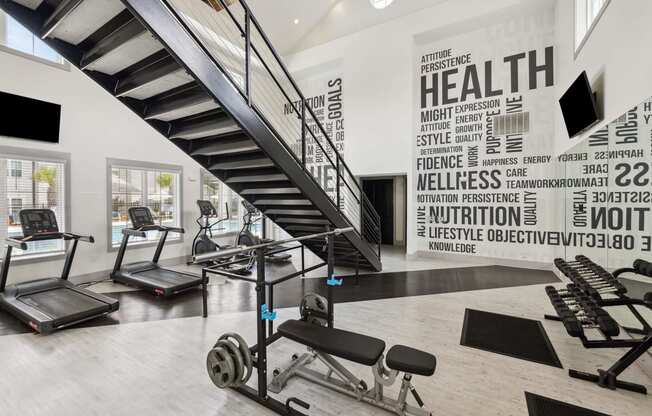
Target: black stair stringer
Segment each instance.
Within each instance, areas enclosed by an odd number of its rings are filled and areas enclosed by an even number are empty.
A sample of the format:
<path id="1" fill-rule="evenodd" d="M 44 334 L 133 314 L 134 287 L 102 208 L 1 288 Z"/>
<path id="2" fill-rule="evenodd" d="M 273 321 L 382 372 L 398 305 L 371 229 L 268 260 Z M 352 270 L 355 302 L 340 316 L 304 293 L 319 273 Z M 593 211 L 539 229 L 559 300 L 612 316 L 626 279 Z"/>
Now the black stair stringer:
<path id="1" fill-rule="evenodd" d="M 179 66 L 187 71 L 196 80 L 198 85 L 224 109 L 274 164 L 274 168 L 231 171 L 217 171 L 211 172 L 224 182 L 231 178 L 242 178 L 257 174 L 268 175 L 271 181 L 261 182 L 254 180 L 249 183 L 236 182 L 227 184 L 236 192 L 240 194 L 245 188 L 281 185 L 286 188 L 298 188 L 302 194 L 287 198 L 309 200 L 312 206 L 309 210 L 318 210 L 322 217 L 335 227 L 341 228 L 350 226 L 349 222 L 338 210 L 310 173 L 306 172 L 290 149 L 280 140 L 253 108 L 248 105 L 243 95 L 234 88 L 218 62 L 214 61 L 199 42 L 184 27 L 174 12 L 168 9 L 163 0 L 120 0 L 128 9 L 77 46 L 47 36 L 43 41 L 79 69 L 84 54 L 100 39 L 129 19 L 128 13 L 132 13 L 166 48 Z M 13 17 L 34 34 L 40 37 L 50 28 L 45 24 L 54 11 L 49 2 L 45 2 L 35 11 L 9 0 L 0 0 L 0 8 Z M 374 248 L 355 231 L 338 240 L 349 244 L 352 252 L 360 252 L 360 264 L 377 270 L 381 269 L 380 259 Z M 125 83 L 124 75 L 134 75 L 128 72 L 111 75 L 89 70 L 83 72 L 96 82 L 109 93 L 115 97 L 121 83 Z M 150 103 L 124 96 L 118 99 L 141 118 L 145 118 Z M 172 124 L 151 118 L 148 123 L 165 137 L 170 137 Z M 289 215 L 287 208 L 272 206 L 269 210 L 271 220 Z M 213 156 L 199 156 L 192 157 L 207 170 L 216 161 Z M 192 141 L 172 140 L 186 153 L 192 150 Z M 308 242 L 307 246 L 320 256 L 326 256 L 320 249 L 321 242 Z M 134 65 L 145 63 L 165 52 L 159 52 Z M 252 203 L 259 197 L 255 194 L 243 196 Z M 305 235 L 305 232 L 288 230 L 294 236 Z M 342 257 L 338 263 L 347 261 Z M 71 4 L 77 0 L 69 0 Z"/>
<path id="2" fill-rule="evenodd" d="M 162 2 L 155 0 L 121 0 L 127 7 L 158 39 L 177 60 L 231 116 L 250 137 L 258 144 L 261 149 L 303 194 L 303 196 L 311 201 L 336 228 L 348 228 L 351 224 L 337 208 L 315 180 L 299 163 L 289 149 L 285 147 L 254 109 L 246 101 L 240 93 L 233 86 L 218 64 L 195 38 L 182 24 L 180 18 Z M 372 246 L 361 238 L 360 234 L 353 232 L 346 235 L 348 241 L 375 270 L 382 270 L 381 262 Z"/>

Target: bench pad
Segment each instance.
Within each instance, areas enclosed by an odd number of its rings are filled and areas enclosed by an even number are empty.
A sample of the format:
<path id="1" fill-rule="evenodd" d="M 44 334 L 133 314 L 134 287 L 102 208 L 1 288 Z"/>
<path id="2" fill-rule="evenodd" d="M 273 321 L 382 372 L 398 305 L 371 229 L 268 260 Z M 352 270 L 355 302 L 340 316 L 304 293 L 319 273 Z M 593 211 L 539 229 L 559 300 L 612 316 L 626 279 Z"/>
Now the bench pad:
<path id="1" fill-rule="evenodd" d="M 434 374 L 436 367 L 436 357 L 433 355 L 416 349 L 401 345 L 396 345 L 390 349 L 386 357 L 386 364 L 391 369 L 404 372 L 409 374 L 413 374 L 425 376 L 431 376 Z"/>
<path id="2" fill-rule="evenodd" d="M 371 366 L 375 364 L 380 358 L 385 349 L 385 344 L 382 340 L 364 335 L 337 329 L 320 326 L 297 320 L 287 320 L 278 327 L 278 332 L 283 336 L 294 341 L 305 345 L 318 351 L 361 364 Z"/>

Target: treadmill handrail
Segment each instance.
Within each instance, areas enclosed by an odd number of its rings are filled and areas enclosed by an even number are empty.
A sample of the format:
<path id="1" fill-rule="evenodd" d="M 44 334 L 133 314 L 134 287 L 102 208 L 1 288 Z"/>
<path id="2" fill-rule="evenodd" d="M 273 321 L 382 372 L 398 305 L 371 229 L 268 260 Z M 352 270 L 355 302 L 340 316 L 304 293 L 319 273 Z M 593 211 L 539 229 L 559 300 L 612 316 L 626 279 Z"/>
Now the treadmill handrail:
<path id="1" fill-rule="evenodd" d="M 135 237 L 139 237 L 146 238 L 146 234 L 145 231 L 142 231 L 138 229 L 137 229 L 126 228 L 122 229 L 122 234 Z"/>
<path id="2" fill-rule="evenodd" d="M 162 226 L 162 231 L 164 231 L 176 233 L 181 234 L 185 234 L 185 229 L 180 227 L 172 227 Z"/>
<path id="3" fill-rule="evenodd" d="M 89 235 L 90 236 L 85 236 L 72 233 L 64 233 L 63 235 L 65 239 L 72 239 L 89 243 L 95 243 L 95 240 L 93 236 Z"/>
<path id="4" fill-rule="evenodd" d="M 7 237 L 6 240 L 7 244 L 12 247 L 15 248 L 23 250 L 28 250 L 27 243 L 21 239 L 16 239 L 11 237 Z"/>
<path id="5" fill-rule="evenodd" d="M 8 244 L 10 239 L 13 241 L 14 248 L 26 249 L 17 244 L 37 241 L 52 240 L 56 239 L 73 240 L 83 241 L 85 242 L 94 243 L 95 241 L 93 236 L 84 236 L 73 233 L 67 232 L 43 232 L 41 233 L 36 233 L 29 236 L 20 236 L 11 238 L 7 238 Z"/>
<path id="6" fill-rule="evenodd" d="M 175 233 L 184 234 L 185 232 L 184 228 L 176 227 L 172 227 L 157 225 L 145 225 L 138 228 L 126 228 L 122 230 L 123 234 L 129 234 L 130 236 L 145 237 L 144 233 L 148 231 L 171 232 Z"/>

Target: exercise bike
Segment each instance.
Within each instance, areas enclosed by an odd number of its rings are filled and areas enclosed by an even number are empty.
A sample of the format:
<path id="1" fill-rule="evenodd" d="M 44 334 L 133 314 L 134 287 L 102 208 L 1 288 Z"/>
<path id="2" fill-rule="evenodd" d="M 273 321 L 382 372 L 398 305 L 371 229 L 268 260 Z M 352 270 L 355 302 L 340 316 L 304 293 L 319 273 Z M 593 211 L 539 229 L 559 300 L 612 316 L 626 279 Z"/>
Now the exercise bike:
<path id="1" fill-rule="evenodd" d="M 258 221 L 262 220 L 263 214 L 253 205 L 244 199 L 241 202 L 245 210 L 245 214 L 243 216 L 243 226 L 236 240 L 236 246 L 246 246 L 248 247 L 261 244 L 271 243 L 275 240 L 267 239 L 263 239 L 253 234 L 251 230 L 253 224 Z M 266 261 L 270 263 L 287 263 L 291 261 L 291 254 L 287 253 L 276 253 L 274 254 L 269 254 L 265 256 Z M 275 247 L 275 249 L 284 248 L 282 247 Z"/>
<path id="2" fill-rule="evenodd" d="M 214 228 L 224 221 L 230 219 L 228 203 L 225 203 L 225 208 L 226 216 L 220 219 L 216 209 L 210 201 L 206 200 L 198 200 L 197 204 L 200 210 L 200 217 L 195 220 L 200 229 L 193 239 L 192 250 L 192 256 L 215 252 L 234 248 L 233 246 L 221 245 L 214 241 L 212 232 Z M 203 265 L 219 265 L 224 263 L 228 263 L 235 260 L 246 259 L 242 264 L 232 264 L 224 267 L 225 271 L 241 275 L 249 275 L 255 263 L 255 257 L 252 255 L 242 255 L 235 257 L 231 257 L 218 260 L 213 260 Z"/>

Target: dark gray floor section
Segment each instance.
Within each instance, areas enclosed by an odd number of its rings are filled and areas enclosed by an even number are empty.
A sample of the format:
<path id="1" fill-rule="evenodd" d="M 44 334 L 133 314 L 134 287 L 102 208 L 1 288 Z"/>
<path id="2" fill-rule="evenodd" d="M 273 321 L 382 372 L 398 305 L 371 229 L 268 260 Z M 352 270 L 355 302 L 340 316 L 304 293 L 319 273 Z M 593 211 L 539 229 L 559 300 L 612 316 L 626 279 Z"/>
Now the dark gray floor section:
<path id="1" fill-rule="evenodd" d="M 547 271 L 499 266 L 476 267 L 368 274 L 360 275 L 357 279 L 353 276 L 344 276 L 344 285 L 335 289 L 335 301 L 339 303 L 478 290 L 533 285 L 560 282 L 553 272 Z M 201 290 L 193 290 L 173 297 L 163 299 L 141 291 L 111 293 L 105 294 L 120 300 L 120 309 L 109 316 L 88 322 L 81 326 L 97 326 L 201 316 Z M 250 283 L 239 281 L 229 281 L 225 284 L 209 286 L 208 310 L 210 315 L 225 313 L 252 311 L 257 307 L 254 286 Z M 325 294 L 327 286 L 324 279 L 294 279 L 275 286 L 274 306 L 278 308 L 298 306 L 304 294 L 313 292 Z M 6 335 L 31 332 L 31 330 L 4 312 L 0 311 L 0 335 Z"/>

